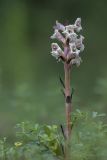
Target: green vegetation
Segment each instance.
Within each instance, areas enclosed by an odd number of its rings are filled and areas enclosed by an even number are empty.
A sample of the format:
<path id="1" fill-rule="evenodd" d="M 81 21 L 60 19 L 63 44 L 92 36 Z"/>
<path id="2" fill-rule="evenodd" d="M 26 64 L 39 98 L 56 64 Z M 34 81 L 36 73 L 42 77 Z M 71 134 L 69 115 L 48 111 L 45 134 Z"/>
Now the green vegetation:
<path id="1" fill-rule="evenodd" d="M 42 125 L 36 124 L 29 122 L 23 122 L 21 123 L 16 125 L 16 141 L 10 146 L 8 143 L 8 139 L 4 138 L 3 140 L 0 140 L 0 159 L 3 160 L 33 160 L 38 159 L 43 160 L 47 159 L 52 160 L 59 159 L 63 160 L 64 158 L 64 151 L 65 139 L 62 132 L 61 131 L 60 125 Z M 106 147 L 107 149 L 107 125 L 104 121 L 106 115 L 103 113 L 104 114 L 99 114 L 96 112 L 82 112 L 78 109 L 73 113 L 72 114 L 72 136 L 71 141 L 69 144 L 69 151 L 72 158 L 72 160 L 106 160 L 107 156 Z"/>

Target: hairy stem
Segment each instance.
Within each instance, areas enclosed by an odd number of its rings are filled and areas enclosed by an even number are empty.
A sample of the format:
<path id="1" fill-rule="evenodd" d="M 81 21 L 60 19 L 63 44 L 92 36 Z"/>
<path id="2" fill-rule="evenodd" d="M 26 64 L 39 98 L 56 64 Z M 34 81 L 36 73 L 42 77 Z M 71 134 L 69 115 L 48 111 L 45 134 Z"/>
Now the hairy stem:
<path id="1" fill-rule="evenodd" d="M 72 105 L 71 100 L 71 92 L 70 81 L 70 77 L 71 67 L 69 63 L 68 65 L 65 61 L 64 66 L 65 80 L 65 103 L 66 117 L 66 131 L 65 129 L 66 134 L 66 138 L 65 151 L 65 160 L 68 160 L 69 158 L 69 145 L 68 147 L 69 143 L 69 142 L 71 134 L 71 109 Z"/>
<path id="2" fill-rule="evenodd" d="M 66 117 L 66 135 L 67 139 L 69 139 L 71 134 L 71 105 L 72 107 L 71 102 L 71 95 L 70 80 L 70 76 L 71 68 L 69 64 L 65 63 L 64 65 L 65 79 L 65 103 Z"/>

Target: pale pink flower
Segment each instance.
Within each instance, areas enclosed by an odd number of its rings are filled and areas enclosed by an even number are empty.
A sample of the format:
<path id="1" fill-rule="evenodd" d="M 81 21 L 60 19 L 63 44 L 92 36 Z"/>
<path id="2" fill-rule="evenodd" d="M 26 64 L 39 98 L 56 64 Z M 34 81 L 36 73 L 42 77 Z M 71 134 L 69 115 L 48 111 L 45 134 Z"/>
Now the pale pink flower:
<path id="1" fill-rule="evenodd" d="M 77 64 L 75 65 L 79 66 L 81 62 L 82 61 L 80 57 L 80 53 L 84 50 L 84 46 L 83 42 L 84 38 L 81 34 L 79 38 L 79 36 L 80 35 L 76 34 L 82 30 L 81 22 L 81 18 L 77 18 L 74 24 L 66 25 L 65 26 L 57 21 L 56 20 L 56 25 L 54 27 L 54 33 L 51 37 L 51 39 L 56 39 L 61 42 L 62 42 L 62 46 L 64 51 L 62 51 L 62 50 L 57 43 L 52 43 L 52 53 L 51 51 L 52 55 L 53 56 L 57 59 L 62 59 L 62 61 L 67 61 L 65 62 L 72 64 L 70 65 Z"/>

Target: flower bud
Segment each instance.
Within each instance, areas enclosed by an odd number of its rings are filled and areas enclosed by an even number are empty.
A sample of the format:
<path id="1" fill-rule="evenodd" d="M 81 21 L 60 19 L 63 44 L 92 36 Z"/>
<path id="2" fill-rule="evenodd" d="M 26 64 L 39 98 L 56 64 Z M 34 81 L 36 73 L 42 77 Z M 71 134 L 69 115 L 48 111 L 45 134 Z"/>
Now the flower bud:
<path id="1" fill-rule="evenodd" d="M 77 20 L 75 22 L 74 27 L 75 25 L 75 29 L 77 32 L 81 32 L 79 31 L 82 30 L 81 22 L 81 18 L 77 18 Z"/>
<path id="2" fill-rule="evenodd" d="M 54 56 L 57 60 L 59 58 L 62 53 L 62 51 L 58 44 L 56 43 L 52 43 L 51 47 L 52 49 L 52 53 L 51 51 L 53 57 Z"/>

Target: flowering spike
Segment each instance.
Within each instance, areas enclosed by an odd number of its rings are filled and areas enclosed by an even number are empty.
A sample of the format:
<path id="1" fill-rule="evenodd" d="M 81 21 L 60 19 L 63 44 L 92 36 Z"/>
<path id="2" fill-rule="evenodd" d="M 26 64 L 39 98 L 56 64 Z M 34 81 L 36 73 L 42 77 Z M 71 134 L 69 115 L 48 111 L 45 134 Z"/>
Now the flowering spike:
<path id="1" fill-rule="evenodd" d="M 57 59 L 63 59 L 61 60 L 70 64 L 70 65 L 77 64 L 75 65 L 79 66 L 82 60 L 81 61 L 80 55 L 80 51 L 81 53 L 84 49 L 84 45 L 83 42 L 84 38 L 81 34 L 80 37 L 79 37 L 77 33 L 81 31 L 82 29 L 81 22 L 81 18 L 77 18 L 74 24 L 66 25 L 65 26 L 57 21 L 56 20 L 56 25 L 54 27 L 54 33 L 51 37 L 51 39 L 56 39 L 60 41 L 61 42 L 62 42 L 63 49 L 64 51 L 59 47 L 57 43 L 52 43 L 51 48 L 52 46 L 52 56 L 53 56 Z"/>

